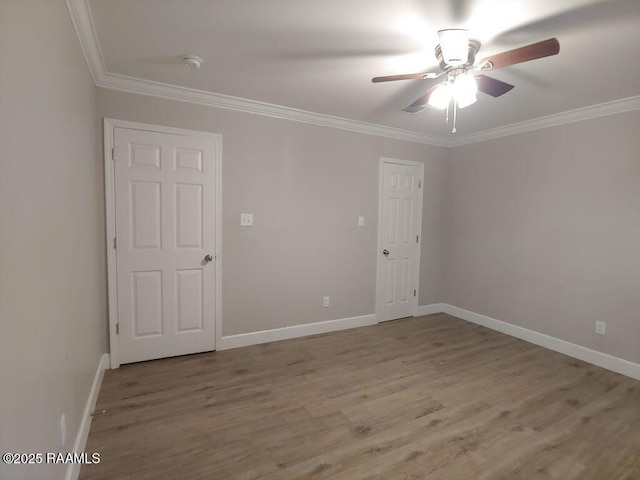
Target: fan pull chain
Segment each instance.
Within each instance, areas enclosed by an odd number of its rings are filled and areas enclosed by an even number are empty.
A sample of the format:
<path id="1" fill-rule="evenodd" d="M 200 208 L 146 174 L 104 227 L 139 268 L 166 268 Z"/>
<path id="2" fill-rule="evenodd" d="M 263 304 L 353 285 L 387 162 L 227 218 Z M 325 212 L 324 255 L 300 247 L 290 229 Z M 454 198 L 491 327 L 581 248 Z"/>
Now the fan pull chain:
<path id="1" fill-rule="evenodd" d="M 457 129 L 456 130 L 457 114 L 457 103 L 454 97 L 453 116 L 453 124 L 452 133 L 456 133 Z"/>
<path id="2" fill-rule="evenodd" d="M 446 111 L 446 124 L 450 123 L 449 122 L 449 108 L 450 104 L 451 103 L 447 104 Z"/>

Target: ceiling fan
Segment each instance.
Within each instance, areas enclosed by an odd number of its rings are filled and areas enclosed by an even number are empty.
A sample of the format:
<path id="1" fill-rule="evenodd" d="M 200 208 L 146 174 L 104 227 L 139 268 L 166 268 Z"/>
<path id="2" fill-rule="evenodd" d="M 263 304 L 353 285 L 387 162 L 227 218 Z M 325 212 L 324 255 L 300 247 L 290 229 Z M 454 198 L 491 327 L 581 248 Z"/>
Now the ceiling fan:
<path id="1" fill-rule="evenodd" d="M 478 90 L 491 96 L 498 97 L 510 91 L 515 86 L 485 75 L 469 75 L 473 72 L 487 71 L 554 55 L 559 54 L 559 41 L 553 38 L 500 53 L 484 59 L 475 64 L 475 59 L 482 42 L 470 38 L 467 29 L 446 29 L 438 32 L 440 43 L 435 49 L 435 55 L 439 62 L 441 72 L 431 72 L 374 77 L 372 83 L 411 79 L 435 79 L 446 75 L 446 80 L 433 86 L 423 95 L 402 111 L 417 113 L 425 109 L 427 104 L 439 109 L 447 109 L 447 124 L 449 119 L 449 107 L 453 99 L 453 126 L 452 133 L 456 133 L 456 123 L 457 109 L 466 107 L 477 101 L 476 94 Z"/>

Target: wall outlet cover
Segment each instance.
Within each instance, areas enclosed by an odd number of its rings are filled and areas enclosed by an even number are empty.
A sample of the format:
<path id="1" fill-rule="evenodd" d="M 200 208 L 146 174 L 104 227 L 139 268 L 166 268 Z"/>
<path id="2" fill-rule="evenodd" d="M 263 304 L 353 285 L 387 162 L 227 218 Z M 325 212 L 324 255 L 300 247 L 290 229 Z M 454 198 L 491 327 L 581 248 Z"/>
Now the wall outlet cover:
<path id="1" fill-rule="evenodd" d="M 324 298 L 323 296 L 323 307 L 325 308 L 330 306 L 330 298 L 329 296 L 325 296 Z"/>
<path id="2" fill-rule="evenodd" d="M 66 415 L 63 413 L 60 419 L 60 426 L 61 440 L 61 444 L 63 447 L 66 443 L 67 432 L 66 427 Z"/>
<path id="3" fill-rule="evenodd" d="M 240 225 L 243 226 L 253 226 L 253 214 L 247 213 L 241 213 L 240 221 Z"/>

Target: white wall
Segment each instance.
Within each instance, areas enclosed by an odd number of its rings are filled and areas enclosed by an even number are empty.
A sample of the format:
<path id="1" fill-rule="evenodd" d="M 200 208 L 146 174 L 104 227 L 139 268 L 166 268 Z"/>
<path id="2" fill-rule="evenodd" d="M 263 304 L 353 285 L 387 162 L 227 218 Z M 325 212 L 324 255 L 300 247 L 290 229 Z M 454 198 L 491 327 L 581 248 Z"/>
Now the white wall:
<path id="1" fill-rule="evenodd" d="M 640 361 L 640 112 L 634 111 L 555 127 L 451 149 L 446 201 L 447 222 L 447 303 L 634 362 Z M 594 321 L 607 321 L 605 337 L 594 333 Z"/>
<path id="2" fill-rule="evenodd" d="M 49 452 L 68 451 L 72 448 L 99 359 L 106 350 L 106 299 L 102 164 L 94 87 L 74 32 L 63 0 L 0 1 L 0 207 L 0 452 Z M 0 462 L 0 479 L 62 479 L 66 467 L 62 465 L 10 467 Z M 67 415 L 67 442 L 61 445 L 59 420 L 62 413 Z"/>
<path id="3" fill-rule="evenodd" d="M 99 116 L 219 133 L 223 135 L 222 266 L 222 310 L 223 336 L 370 314 L 375 312 L 379 157 L 384 156 L 425 162 L 425 184 L 421 282 L 419 299 L 422 304 L 440 302 L 444 294 L 442 282 L 443 257 L 439 252 L 442 242 L 442 180 L 446 149 L 256 115 L 139 95 L 98 89 Z M 254 228 L 239 227 L 240 212 L 254 213 Z M 331 296 L 331 308 L 322 308 L 322 296 Z M 357 227 L 358 215 L 365 215 L 366 226 Z"/>

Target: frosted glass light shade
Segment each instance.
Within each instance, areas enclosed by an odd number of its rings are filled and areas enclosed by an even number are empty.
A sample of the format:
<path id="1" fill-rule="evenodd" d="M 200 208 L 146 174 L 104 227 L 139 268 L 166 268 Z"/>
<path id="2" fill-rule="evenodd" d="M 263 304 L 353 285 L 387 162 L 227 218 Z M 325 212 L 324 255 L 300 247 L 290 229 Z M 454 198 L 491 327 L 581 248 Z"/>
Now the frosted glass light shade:
<path id="1" fill-rule="evenodd" d="M 467 30 L 459 29 L 449 29 L 447 30 L 442 30 L 438 32 L 443 59 L 447 65 L 458 66 L 467 63 L 469 50 L 469 39 Z"/>
<path id="2" fill-rule="evenodd" d="M 459 108 L 463 108 L 477 102 L 476 92 L 477 94 L 477 84 L 474 78 L 466 74 L 457 75 L 453 84 L 453 95 L 455 98 Z"/>
<path id="3" fill-rule="evenodd" d="M 444 109 L 448 106 L 452 96 L 451 87 L 449 83 L 443 83 L 438 85 L 432 93 L 429 98 L 428 103 L 435 108 L 440 109 Z"/>

